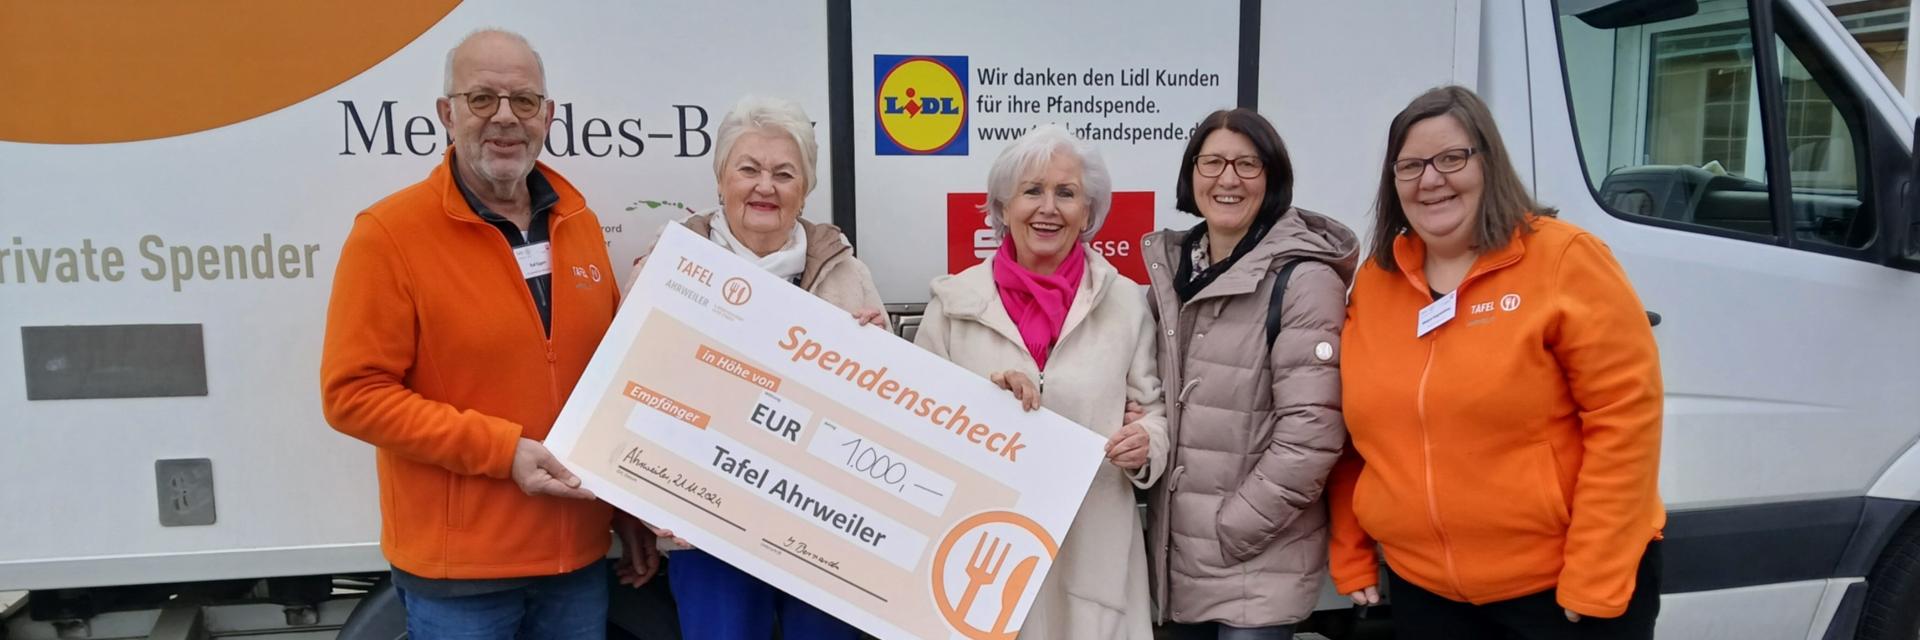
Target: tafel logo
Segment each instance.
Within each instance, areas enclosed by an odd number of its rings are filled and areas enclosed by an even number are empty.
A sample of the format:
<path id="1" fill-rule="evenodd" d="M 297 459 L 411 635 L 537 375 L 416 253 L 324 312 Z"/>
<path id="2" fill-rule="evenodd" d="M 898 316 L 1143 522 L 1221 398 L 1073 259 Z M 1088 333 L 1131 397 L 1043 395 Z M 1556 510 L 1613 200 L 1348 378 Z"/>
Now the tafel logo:
<path id="1" fill-rule="evenodd" d="M 970 516 L 950 529 L 936 548 L 930 570 L 932 595 L 942 617 L 956 633 L 970 640 L 1014 640 L 1033 603 L 1028 597 L 1035 592 L 1060 552 L 1058 545 L 1043 527 L 1023 515 L 1008 511 L 989 511 Z"/>
<path id="2" fill-rule="evenodd" d="M 723 299 L 734 306 L 740 306 L 745 304 L 751 299 L 752 293 L 751 285 L 743 278 L 733 277 L 724 282 L 722 291 Z"/>
<path id="3" fill-rule="evenodd" d="M 1117 269 L 1121 275 L 1139 284 L 1146 284 L 1150 281 L 1138 241 L 1152 229 L 1155 193 L 1151 191 L 1117 191 L 1112 193 L 1112 207 L 1103 225 L 1088 244 Z M 948 225 L 947 245 L 949 274 L 957 273 L 990 257 L 999 249 L 1001 241 L 994 238 L 981 209 L 986 200 L 986 193 L 947 193 Z"/>
<path id="4" fill-rule="evenodd" d="M 963 56 L 931 56 L 875 55 L 875 142 L 877 155 L 968 155 L 967 118 L 967 58 Z"/>

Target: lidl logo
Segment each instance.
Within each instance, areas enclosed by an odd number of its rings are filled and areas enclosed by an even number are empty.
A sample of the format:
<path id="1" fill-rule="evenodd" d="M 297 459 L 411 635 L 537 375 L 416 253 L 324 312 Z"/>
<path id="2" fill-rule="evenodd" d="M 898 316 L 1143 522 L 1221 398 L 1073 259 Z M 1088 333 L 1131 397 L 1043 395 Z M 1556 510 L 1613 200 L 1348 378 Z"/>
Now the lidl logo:
<path id="1" fill-rule="evenodd" d="M 876 155 L 967 155 L 969 137 L 967 133 L 968 107 L 967 60 L 966 56 L 929 56 L 875 55 L 876 133 Z"/>

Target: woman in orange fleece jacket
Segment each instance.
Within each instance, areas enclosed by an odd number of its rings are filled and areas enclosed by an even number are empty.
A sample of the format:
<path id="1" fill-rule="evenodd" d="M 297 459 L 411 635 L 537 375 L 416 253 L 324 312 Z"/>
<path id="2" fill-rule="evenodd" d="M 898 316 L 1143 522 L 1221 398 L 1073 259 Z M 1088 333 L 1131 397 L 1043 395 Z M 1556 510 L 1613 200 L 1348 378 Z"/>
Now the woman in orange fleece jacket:
<path id="1" fill-rule="evenodd" d="M 1379 602 L 1376 540 L 1385 555 L 1397 638 L 1651 638 L 1658 609 L 1658 540 L 1666 516 L 1656 488 L 1663 396 L 1656 347 L 1643 306 L 1605 244 L 1533 201 L 1514 171 L 1486 104 L 1465 88 L 1443 86 L 1418 97 L 1392 121 L 1382 170 L 1371 259 L 1356 277 L 1343 335 L 1342 374 L 1344 405 L 1352 444 L 1331 478 L 1332 570 L 1338 589 L 1363 605 Z"/>

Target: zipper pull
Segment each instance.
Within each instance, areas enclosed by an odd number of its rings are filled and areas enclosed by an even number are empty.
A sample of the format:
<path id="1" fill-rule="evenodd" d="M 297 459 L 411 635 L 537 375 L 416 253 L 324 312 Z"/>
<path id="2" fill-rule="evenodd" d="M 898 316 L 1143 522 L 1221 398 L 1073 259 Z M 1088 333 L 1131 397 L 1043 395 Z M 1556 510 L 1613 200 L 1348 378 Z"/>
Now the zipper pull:
<path id="1" fill-rule="evenodd" d="M 1038 372 L 1038 391 L 1044 393 L 1045 379 L 1045 373 L 1043 370 Z"/>

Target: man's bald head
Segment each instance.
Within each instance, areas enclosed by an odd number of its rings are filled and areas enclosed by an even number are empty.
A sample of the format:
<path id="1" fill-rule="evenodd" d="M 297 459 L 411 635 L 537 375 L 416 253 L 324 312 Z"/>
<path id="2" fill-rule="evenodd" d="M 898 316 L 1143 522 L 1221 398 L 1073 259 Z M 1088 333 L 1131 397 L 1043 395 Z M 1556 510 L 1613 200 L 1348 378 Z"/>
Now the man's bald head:
<path id="1" fill-rule="evenodd" d="M 499 29 L 482 29 L 471 34 L 449 52 L 447 60 L 445 96 L 436 101 L 437 111 L 453 142 L 456 167 L 464 184 L 495 193 L 524 195 L 524 183 L 542 151 L 552 116 L 552 100 L 547 98 L 543 63 L 523 36 Z M 538 104 L 528 113 L 527 103 Z"/>
<path id="2" fill-rule="evenodd" d="M 463 89 L 457 87 L 456 65 L 462 60 L 462 53 L 485 48 L 491 49 L 500 48 L 523 50 L 530 58 L 537 73 L 541 92 L 545 93 L 545 77 L 543 60 L 527 39 L 517 33 L 497 28 L 482 28 L 471 33 L 447 53 L 444 80 L 443 95 L 450 95 Z"/>

